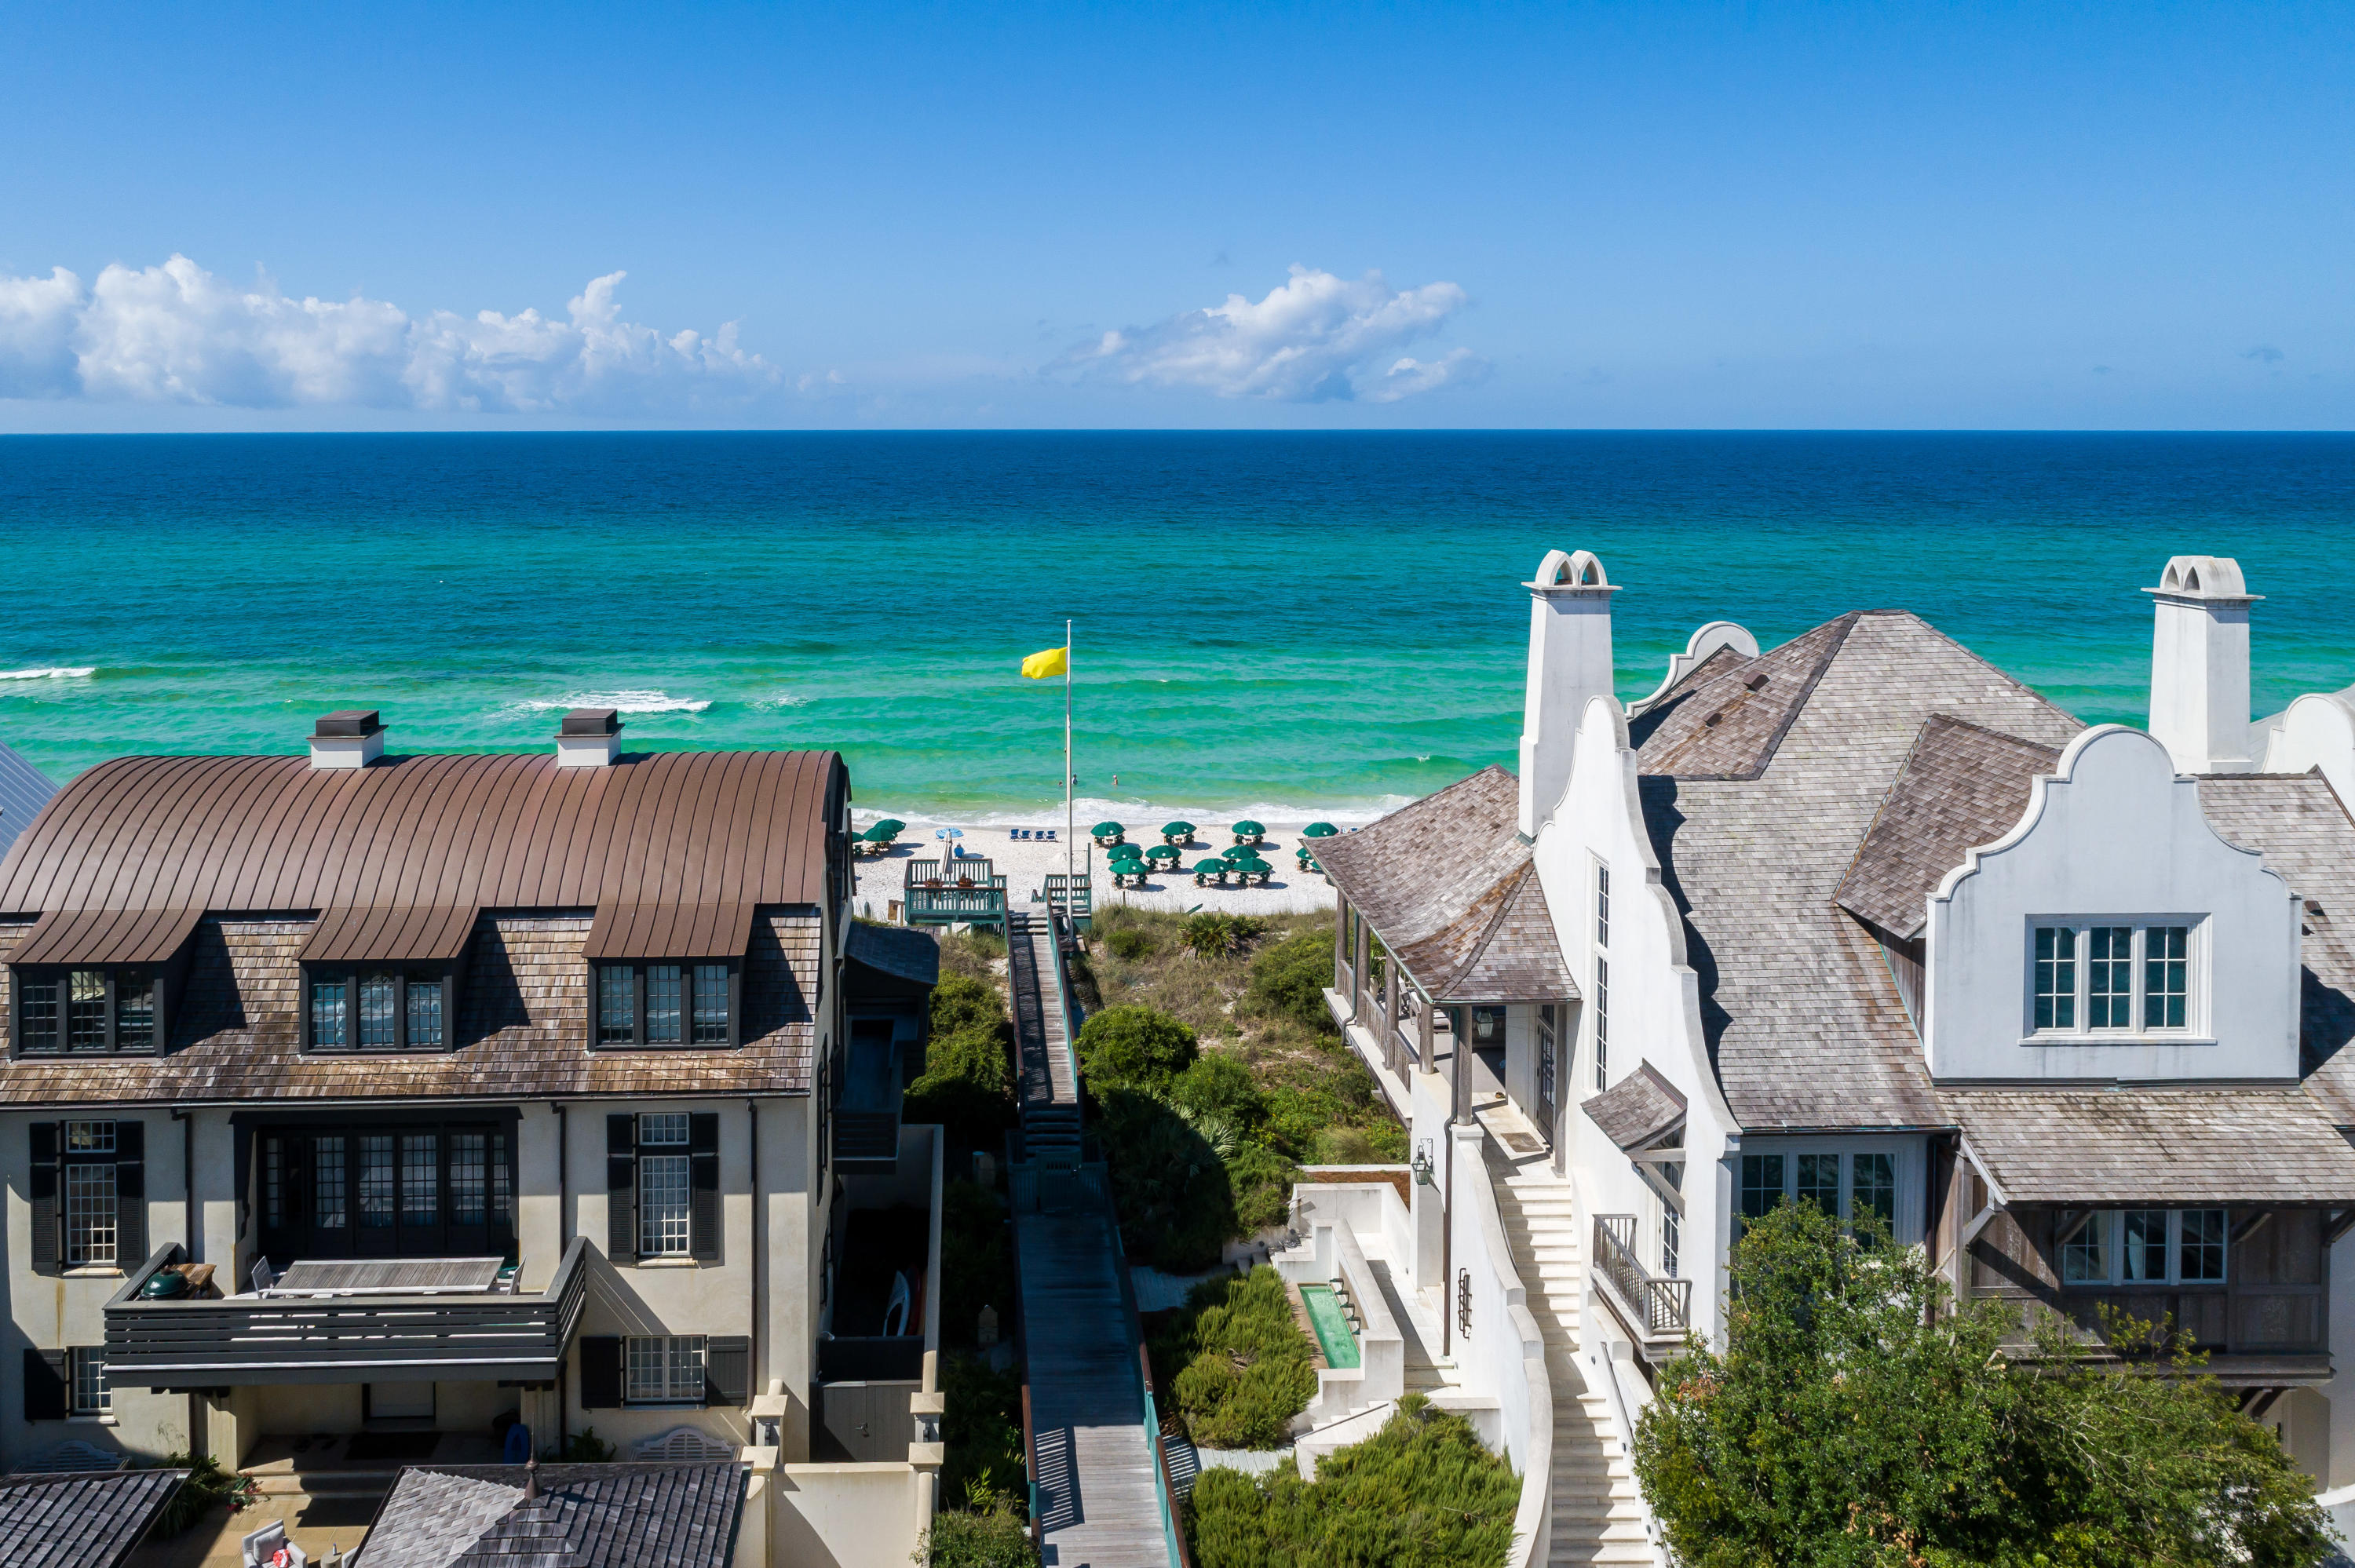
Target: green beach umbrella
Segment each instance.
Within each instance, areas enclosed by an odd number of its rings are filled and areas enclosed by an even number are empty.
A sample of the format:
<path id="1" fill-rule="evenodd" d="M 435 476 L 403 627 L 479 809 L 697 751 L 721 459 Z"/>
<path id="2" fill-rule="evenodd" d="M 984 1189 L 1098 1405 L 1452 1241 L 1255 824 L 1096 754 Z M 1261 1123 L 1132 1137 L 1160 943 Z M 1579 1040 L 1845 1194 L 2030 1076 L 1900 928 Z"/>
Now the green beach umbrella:
<path id="1" fill-rule="evenodd" d="M 1251 858 L 1255 858 L 1253 850 L 1250 846 L 1237 845 L 1223 852 L 1223 858 L 1230 863 Z"/>
<path id="2" fill-rule="evenodd" d="M 1189 837 L 1196 830 L 1195 825 L 1182 821 L 1173 821 L 1164 824 L 1161 832 L 1167 836 Z"/>
<path id="3" fill-rule="evenodd" d="M 1106 821 L 1098 822 L 1091 831 L 1094 837 L 1120 836 L 1124 831 L 1124 825 L 1116 821 Z"/>
<path id="4" fill-rule="evenodd" d="M 897 830 L 881 823 L 878 823 L 864 832 L 860 836 L 863 841 L 873 842 L 890 842 L 896 835 Z"/>
<path id="5" fill-rule="evenodd" d="M 1157 864 L 1165 863 L 1176 863 L 1180 857 L 1180 853 L 1175 845 L 1163 844 L 1155 846 L 1146 852 L 1145 857 L 1148 862 Z"/>
<path id="6" fill-rule="evenodd" d="M 1229 863 L 1220 859 L 1207 859 L 1197 863 L 1193 874 L 1198 877 L 1223 877 L 1231 868 Z"/>
<path id="7" fill-rule="evenodd" d="M 907 824 L 900 820 L 887 818 L 879 821 L 872 825 L 868 831 L 869 834 L 881 833 L 896 833 L 905 831 Z"/>
<path id="8" fill-rule="evenodd" d="M 1266 831 L 1263 823 L 1252 820 L 1244 820 L 1231 823 L 1231 831 L 1237 834 L 1252 835 L 1263 835 Z"/>
<path id="9" fill-rule="evenodd" d="M 1332 836 L 1337 836 L 1338 831 L 1333 824 L 1325 821 L 1309 823 L 1304 831 L 1306 837 L 1315 838 Z"/>
<path id="10" fill-rule="evenodd" d="M 1143 859 L 1144 852 L 1138 845 L 1124 843 L 1113 847 L 1108 855 L 1109 862 L 1115 865 L 1125 861 Z"/>
<path id="11" fill-rule="evenodd" d="M 1273 868 L 1267 861 L 1254 854 L 1237 858 L 1231 858 L 1227 863 L 1231 870 L 1253 874 L 1271 872 Z"/>

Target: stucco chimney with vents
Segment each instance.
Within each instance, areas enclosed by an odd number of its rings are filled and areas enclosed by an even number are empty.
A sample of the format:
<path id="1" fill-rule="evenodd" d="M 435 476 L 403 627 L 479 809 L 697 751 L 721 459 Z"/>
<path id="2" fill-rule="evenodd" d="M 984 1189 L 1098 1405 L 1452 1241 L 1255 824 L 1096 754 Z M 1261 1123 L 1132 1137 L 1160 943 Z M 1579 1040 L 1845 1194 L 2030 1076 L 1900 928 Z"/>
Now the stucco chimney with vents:
<path id="1" fill-rule="evenodd" d="M 351 709 L 335 711 L 318 718 L 309 740 L 310 766 L 314 768 L 362 768 L 382 757 L 385 729 L 378 711 Z"/>
<path id="2" fill-rule="evenodd" d="M 2249 607 L 2261 597 L 2249 594 L 2235 559 L 2205 556 L 2178 556 L 2169 560 L 2159 586 L 2143 590 L 2155 598 L 2155 620 L 2148 730 L 2166 747 L 2179 774 L 2252 772 Z"/>
<path id="3" fill-rule="evenodd" d="M 621 725 L 614 708 L 575 708 L 568 712 L 556 736 L 558 766 L 561 768 L 610 766 L 617 759 Z"/>
<path id="4" fill-rule="evenodd" d="M 1614 691 L 1610 599 L 1614 592 L 1598 558 L 1588 551 L 1551 551 L 1545 556 L 1533 581 L 1526 584 L 1532 599 L 1524 727 L 1519 745 L 1518 826 L 1522 834 L 1532 839 L 1559 802 L 1567 786 L 1576 730 L 1589 698 Z"/>

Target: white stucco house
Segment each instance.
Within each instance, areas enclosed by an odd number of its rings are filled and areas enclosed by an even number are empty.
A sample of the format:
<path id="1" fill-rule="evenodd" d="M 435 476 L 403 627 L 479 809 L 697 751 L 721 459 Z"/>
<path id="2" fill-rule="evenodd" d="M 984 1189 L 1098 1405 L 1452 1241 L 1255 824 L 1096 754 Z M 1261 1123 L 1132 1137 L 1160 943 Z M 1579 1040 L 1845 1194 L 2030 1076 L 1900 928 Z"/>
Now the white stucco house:
<path id="1" fill-rule="evenodd" d="M 2251 595 L 2230 559 L 2177 556 L 2157 585 L 2149 728 L 2087 725 L 1906 611 L 1852 611 L 1765 652 L 1736 623 L 1703 626 L 1646 699 L 1619 701 L 1610 629 L 1615 586 L 1592 554 L 1552 552 L 1533 578 L 1526 709 L 1518 775 L 1493 768 L 1318 850 L 1342 897 L 1331 1006 L 1428 1154 L 1417 1283 L 1455 1295 L 1477 1240 L 1447 1213 L 1467 1159 L 1521 1191 L 1550 1176 L 1569 1224 L 1514 1220 L 1517 1198 L 1494 1183 L 1518 1276 L 1561 1377 L 1625 1393 L 1620 1439 L 1646 1373 L 1690 1329 L 1721 1328 L 1725 1260 L 1743 1218 L 1787 1198 L 1880 1215 L 1901 1240 L 1923 1245 L 1961 1296 L 2004 1295 L 2094 1322 L 2101 1303 L 2177 1322 L 2325 1488 L 2355 1479 L 2355 1247 L 2338 1245 L 2355 1220 L 2355 690 L 2302 696 L 2273 718 L 2250 719 Z"/>

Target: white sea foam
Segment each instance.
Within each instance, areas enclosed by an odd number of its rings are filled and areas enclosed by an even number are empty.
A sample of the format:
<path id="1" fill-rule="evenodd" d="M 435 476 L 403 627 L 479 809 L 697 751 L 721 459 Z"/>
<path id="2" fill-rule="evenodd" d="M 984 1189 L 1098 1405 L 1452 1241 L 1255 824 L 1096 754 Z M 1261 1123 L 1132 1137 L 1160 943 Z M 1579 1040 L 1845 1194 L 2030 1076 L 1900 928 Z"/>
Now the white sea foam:
<path id="1" fill-rule="evenodd" d="M 769 710 L 801 707 L 808 705 L 811 699 L 806 696 L 790 693 L 782 693 L 753 701 L 750 705 L 756 709 Z"/>
<path id="2" fill-rule="evenodd" d="M 94 666 L 77 667 L 37 667 L 6 671 L 0 671 L 0 681 L 25 681 L 52 679 L 75 679 L 91 677 L 97 672 Z"/>
<path id="3" fill-rule="evenodd" d="M 610 707 L 623 715 L 645 715 L 680 712 L 698 715 L 712 706 L 711 700 L 674 697 L 658 689 L 632 689 L 610 692 L 590 692 L 571 694 L 559 700 L 529 700 L 511 705 L 512 712 L 535 712 L 567 710 L 581 707 Z"/>

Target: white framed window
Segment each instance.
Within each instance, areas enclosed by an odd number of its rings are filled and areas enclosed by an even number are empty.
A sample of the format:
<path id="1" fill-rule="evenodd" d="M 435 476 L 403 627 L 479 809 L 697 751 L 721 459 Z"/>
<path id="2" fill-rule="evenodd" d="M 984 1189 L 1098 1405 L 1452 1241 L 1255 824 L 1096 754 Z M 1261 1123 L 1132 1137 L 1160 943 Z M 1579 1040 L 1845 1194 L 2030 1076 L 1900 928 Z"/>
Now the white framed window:
<path id="1" fill-rule="evenodd" d="M 116 1149 L 115 1124 L 110 1121 L 66 1123 L 66 1146 L 69 1158 L 63 1169 L 66 1206 L 66 1263 L 69 1267 L 106 1267 L 117 1266 L 118 1210 L 117 1166 L 110 1160 L 90 1158 L 112 1153 Z"/>
<path id="2" fill-rule="evenodd" d="M 1672 1206 L 1663 1202 L 1660 1207 L 1659 1245 L 1661 1277 L 1672 1279 L 1679 1277 L 1681 1214 Z"/>
<path id="3" fill-rule="evenodd" d="M 2142 1035 L 2185 1032 L 2194 1027 L 2198 1014 L 2198 917 L 2174 916 L 2133 921 L 2035 921 L 2030 934 L 2028 1028 L 2031 1035 Z"/>
<path id="4" fill-rule="evenodd" d="M 2221 1208 L 2183 1210 L 2143 1209 L 2096 1211 L 2064 1233 L 2058 1250 L 2058 1266 L 2063 1285 L 2078 1287 L 2121 1287 L 2222 1284 L 2226 1280 L 2229 1211 Z"/>
<path id="5" fill-rule="evenodd" d="M 640 1256 L 685 1256 L 689 1255 L 691 1224 L 689 1117 L 683 1113 L 641 1114 L 638 1126 L 639 1248 Z"/>
<path id="6" fill-rule="evenodd" d="M 1596 863 L 1595 928 L 1595 944 L 1598 948 L 1607 948 L 1610 938 L 1610 874 L 1607 863 Z"/>
<path id="7" fill-rule="evenodd" d="M 1598 1092 L 1608 1088 L 1609 1013 L 1610 1001 L 1608 960 L 1599 952 L 1595 958 L 1593 1010 L 1594 1020 L 1594 1048 L 1593 1052 L 1594 1086 Z"/>
<path id="8" fill-rule="evenodd" d="M 98 1347 L 73 1348 L 69 1352 L 72 1413 L 77 1415 L 103 1415 L 111 1413 L 111 1393 L 108 1381 L 104 1349 Z"/>
<path id="9" fill-rule="evenodd" d="M 631 1336 L 626 1342 L 626 1404 L 703 1404 L 706 1396 L 706 1336 Z"/>
<path id="10" fill-rule="evenodd" d="M 1739 1212 L 1743 1219 L 1762 1217 L 1781 1201 L 1811 1202 L 1828 1214 L 1851 1222 L 1859 1213 L 1871 1213 L 1894 1234 L 1899 1234 L 1897 1155 L 1885 1151 L 1794 1150 L 1742 1156 L 1739 1176 Z"/>

